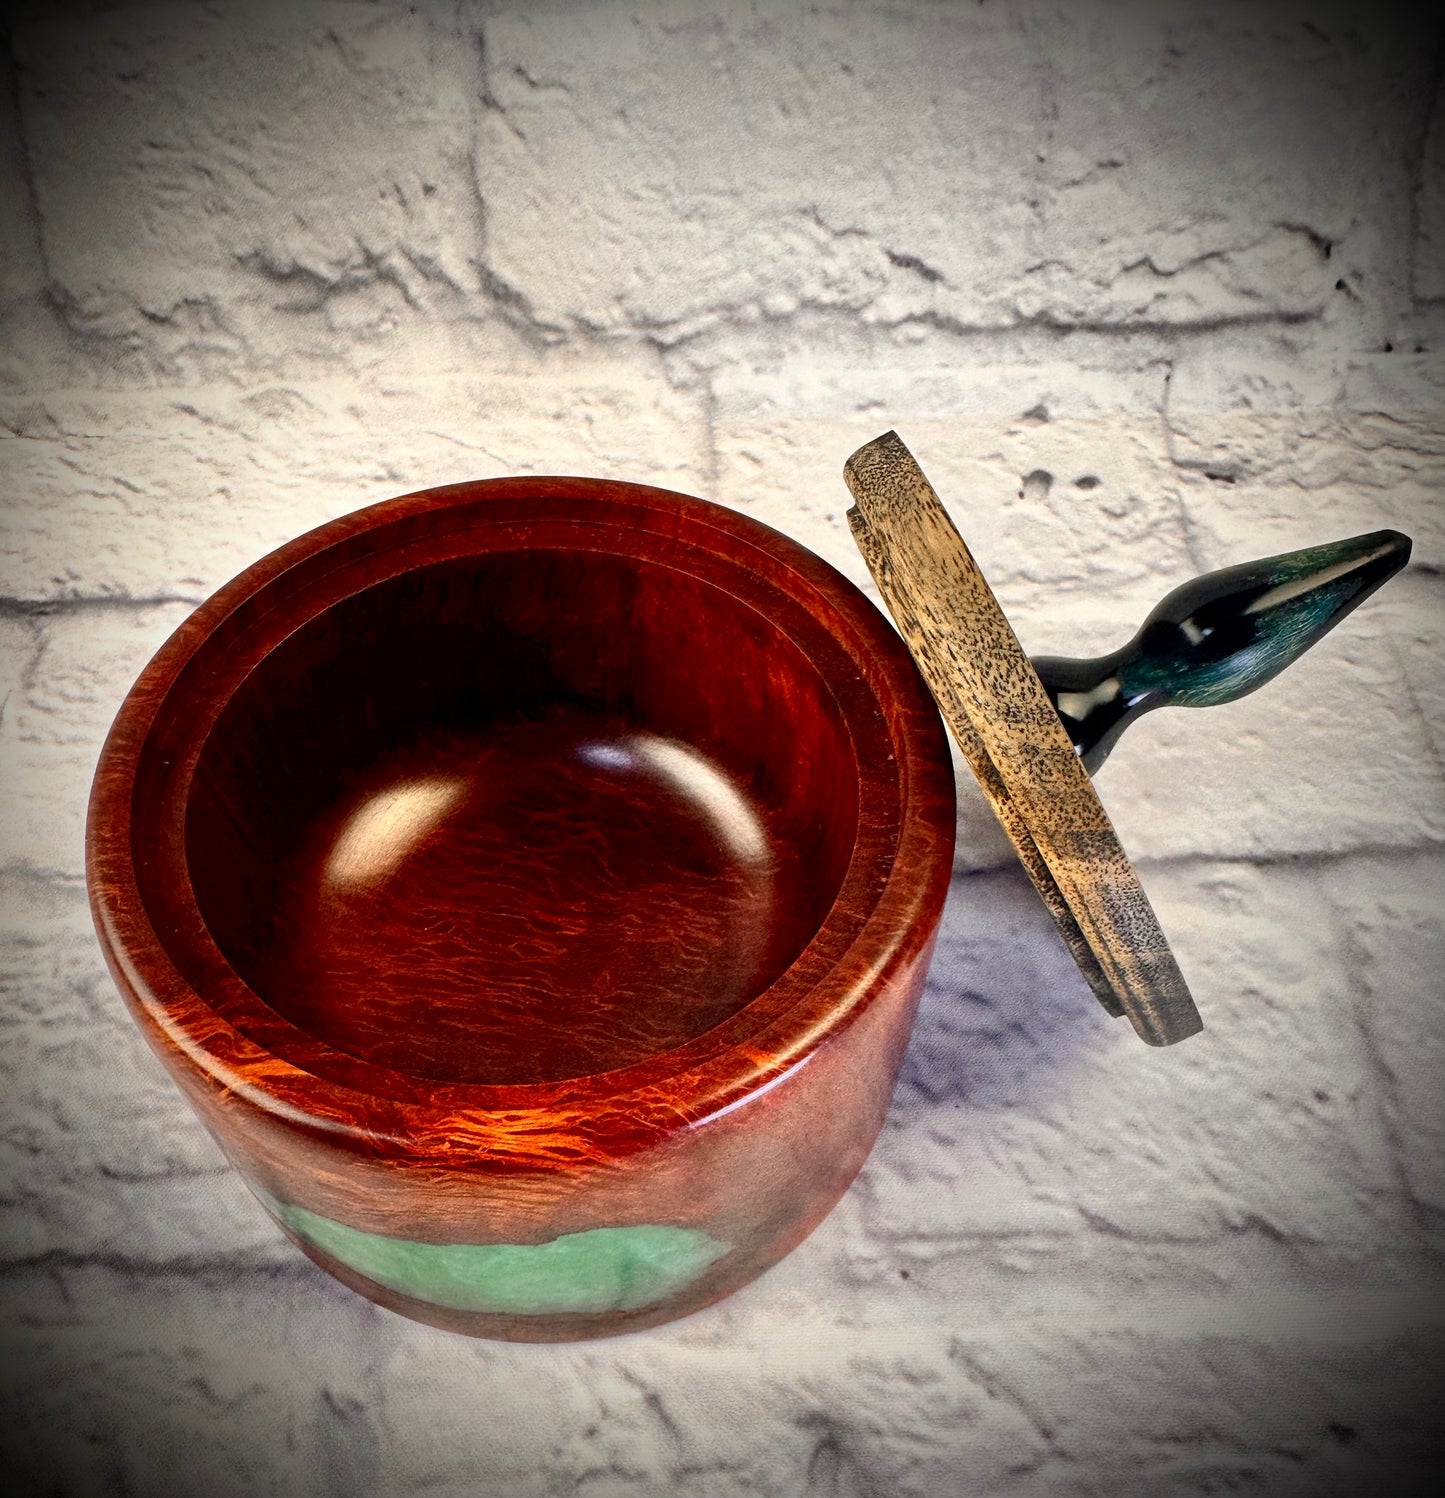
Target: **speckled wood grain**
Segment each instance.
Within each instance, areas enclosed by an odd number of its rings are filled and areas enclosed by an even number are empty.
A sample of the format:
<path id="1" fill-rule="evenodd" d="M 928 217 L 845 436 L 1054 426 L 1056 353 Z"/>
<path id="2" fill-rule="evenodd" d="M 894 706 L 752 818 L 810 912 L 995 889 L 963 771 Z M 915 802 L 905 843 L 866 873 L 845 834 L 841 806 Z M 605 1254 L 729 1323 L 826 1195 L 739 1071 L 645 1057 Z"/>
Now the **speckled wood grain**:
<path id="1" fill-rule="evenodd" d="M 1127 1015 L 1139 1035 L 1151 1045 L 1171 1044 L 1199 1031 L 1203 1024 L 1152 908 L 1063 725 L 981 572 L 932 487 L 897 434 L 890 431 L 854 452 L 843 472 L 857 506 L 848 516 L 861 551 L 957 740 L 1090 985 L 1110 1013 Z"/>

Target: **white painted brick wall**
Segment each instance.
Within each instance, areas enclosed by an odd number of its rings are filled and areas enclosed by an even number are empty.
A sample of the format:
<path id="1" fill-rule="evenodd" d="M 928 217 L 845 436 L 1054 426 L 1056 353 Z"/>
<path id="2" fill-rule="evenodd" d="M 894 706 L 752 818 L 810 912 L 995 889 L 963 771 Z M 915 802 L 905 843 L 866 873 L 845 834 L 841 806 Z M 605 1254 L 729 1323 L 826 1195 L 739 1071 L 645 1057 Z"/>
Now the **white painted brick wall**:
<path id="1" fill-rule="evenodd" d="M 1439 1457 L 1445 1191 L 1445 104 L 1441 28 L 1382 5 L 1147 3 L 442 3 L 33 4 L 16 5 L 0 72 L 0 983 L 0 1431 L 22 1493 L 868 1495 L 1408 1492 Z M 257 556 L 323 520 L 394 492 L 478 475 L 557 471 L 628 477 L 709 496 L 786 530 L 872 590 L 844 523 L 843 457 L 890 425 L 918 452 L 1033 651 L 1090 653 L 1116 644 L 1167 589 L 1199 571 L 1388 524 L 1416 538 L 1413 566 L 1285 677 L 1227 709 L 1153 714 L 1129 734 L 1099 778 L 1210 1025 L 1177 1052 L 1149 1052 L 1098 1013 L 970 782 L 961 782 L 959 862 L 935 970 L 892 1114 L 859 1183 L 814 1237 L 760 1283 L 690 1321 L 618 1342 L 546 1349 L 468 1343 L 379 1313 L 311 1269 L 269 1226 L 125 1021 L 91 937 L 81 883 L 84 798 L 100 741 L 131 679 L 192 604 Z"/>

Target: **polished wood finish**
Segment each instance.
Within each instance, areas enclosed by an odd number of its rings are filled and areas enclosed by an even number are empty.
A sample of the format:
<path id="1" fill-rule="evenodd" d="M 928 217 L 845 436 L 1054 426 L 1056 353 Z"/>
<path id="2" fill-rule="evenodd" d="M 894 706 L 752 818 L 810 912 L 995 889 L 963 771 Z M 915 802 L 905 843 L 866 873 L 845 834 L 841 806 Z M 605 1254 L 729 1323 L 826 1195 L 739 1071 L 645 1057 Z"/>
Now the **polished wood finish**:
<path id="1" fill-rule="evenodd" d="M 1083 763 L 1092 775 L 1102 764 L 1125 728 L 1145 713 L 1170 704 L 1198 707 L 1226 704 L 1258 689 L 1302 655 L 1409 562 L 1411 539 L 1398 531 L 1381 530 L 1214 571 L 1179 585 L 1154 607 L 1132 639 L 1111 654 L 1094 658 L 1034 657 L 1031 662 Z"/>
<path id="2" fill-rule="evenodd" d="M 1137 1033 L 1151 1045 L 1171 1044 L 1201 1030 L 1202 1021 L 1136 874 L 1122 848 L 1065 728 L 970 553 L 916 461 L 893 431 L 855 451 L 844 470 L 859 516 L 850 520 L 874 576 L 947 720 L 1076 956 L 1090 954 L 1080 965 L 1098 993 L 1102 975 L 1107 1007 L 1127 1014 Z"/>
<path id="3" fill-rule="evenodd" d="M 840 889 L 857 832 L 857 792 L 844 725 L 825 681 L 802 653 L 752 609 L 718 586 L 628 557 L 563 549 L 510 551 L 417 569 L 339 601 L 273 649 L 231 696 L 196 764 L 187 816 L 187 866 L 203 918 L 241 978 L 302 1029 L 365 1061 L 441 1082 L 530 1083 L 609 1071 L 675 1048 L 728 1018 L 790 965 L 811 939 Z"/>
<path id="4" fill-rule="evenodd" d="M 682 1315 L 746 1282 L 803 1238 L 848 1185 L 881 1124 L 921 987 L 952 863 L 953 784 L 938 717 L 905 648 L 869 603 L 822 561 L 766 527 L 702 501 L 632 485 L 573 479 L 527 479 L 454 486 L 388 501 L 304 536 L 236 578 L 183 625 L 141 676 L 116 721 L 97 770 L 88 829 L 88 877 L 98 929 L 115 977 L 145 1033 L 213 1133 L 304 1251 L 365 1294 L 421 1319 L 482 1335 L 545 1338 L 606 1334 Z"/>

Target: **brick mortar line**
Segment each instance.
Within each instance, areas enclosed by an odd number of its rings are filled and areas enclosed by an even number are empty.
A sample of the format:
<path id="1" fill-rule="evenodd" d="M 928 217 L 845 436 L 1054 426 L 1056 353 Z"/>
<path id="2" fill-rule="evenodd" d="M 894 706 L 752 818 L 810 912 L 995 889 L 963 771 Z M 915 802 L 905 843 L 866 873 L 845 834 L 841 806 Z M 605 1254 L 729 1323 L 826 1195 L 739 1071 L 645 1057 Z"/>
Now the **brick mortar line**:
<path id="1" fill-rule="evenodd" d="M 1410 1288 L 1387 1282 L 1331 1295 L 1304 1278 L 1282 1296 L 1277 1289 L 1251 1303 L 1229 1288 L 1215 1295 L 1139 1295 L 1124 1314 L 1102 1311 L 1068 1318 L 1072 1333 L 1098 1335 L 1147 1333 L 1170 1339 L 1219 1338 L 1278 1341 L 1282 1334 L 1303 1342 L 1352 1345 L 1390 1343 L 1410 1333 L 1434 1331 L 1445 1325 L 1445 1295 L 1440 1294 L 1441 1276 L 1426 1265 Z M 257 1283 L 312 1284 L 322 1273 L 296 1252 L 295 1260 L 266 1264 L 223 1261 L 147 1261 L 112 1255 L 83 1256 L 55 1252 L 0 1267 L 0 1291 L 60 1275 L 96 1272 L 132 1279 L 147 1294 L 157 1282 L 187 1278 L 199 1288 L 251 1292 Z M 1023 1328 L 1057 1332 L 1060 1307 L 1079 1308 L 1070 1287 L 1061 1287 L 1058 1305 L 1043 1314 L 1019 1317 L 998 1314 L 983 1321 L 938 1325 L 937 1335 L 942 1341 L 1000 1333 L 1015 1336 Z M 859 1350 L 860 1326 L 822 1318 L 816 1329 L 818 1338 L 800 1345 L 784 1327 L 778 1344 L 760 1350 L 777 1352 L 787 1361 L 810 1352 L 822 1360 Z M 895 1315 L 896 1300 L 885 1293 L 864 1296 L 868 1311 L 888 1319 L 866 1326 L 866 1344 L 876 1354 L 896 1344 L 917 1352 L 918 1324 Z M 353 1309 L 365 1316 L 365 1306 L 358 1298 Z M 673 1346 L 668 1350 L 686 1355 L 686 1349 Z"/>
<path id="2" fill-rule="evenodd" d="M 1246 866 L 1258 868 L 1293 866 L 1304 868 L 1335 865 L 1353 858 L 1403 859 L 1445 853 L 1445 840 L 1425 839 L 1411 844 L 1362 843 L 1341 849 L 1283 850 L 1248 853 L 1216 853 L 1197 851 L 1130 857 L 1139 870 L 1168 870 L 1198 866 Z M 1016 866 L 1011 860 L 975 868 L 955 869 L 952 880 L 959 881 L 1010 870 Z"/>
<path id="3" fill-rule="evenodd" d="M 1323 326 L 1322 313 L 1251 312 L 1176 323 L 1160 320 L 1069 322 L 1041 315 L 976 324 L 929 309 L 886 320 L 871 320 L 858 310 L 801 302 L 795 312 L 763 321 L 778 331 L 805 332 L 810 321 L 850 327 L 863 347 L 862 354 L 896 354 L 895 335 L 902 330 L 919 327 L 940 336 L 951 352 L 962 344 L 1023 338 L 1056 360 L 1060 346 L 1075 338 L 1116 344 L 1138 341 L 1153 358 L 1165 357 L 1179 345 L 1211 347 L 1232 342 L 1235 335 L 1260 329 Z M 489 268 L 484 249 L 473 259 L 492 313 L 521 336 L 532 353 L 542 361 L 583 350 L 652 349 L 664 358 L 707 350 L 737 335 L 757 332 L 758 326 L 741 305 L 718 303 L 699 315 L 716 319 L 712 326 L 668 337 L 669 324 L 633 321 L 620 331 L 593 331 L 584 325 L 560 326 L 537 317 L 523 296 Z M 168 383 L 137 381 L 103 389 L 65 385 L 35 385 L 4 393 L 7 399 L 36 399 L 83 390 L 98 397 L 195 391 L 196 382 Z M 258 372 L 235 388 L 318 385 L 348 381 L 361 384 L 383 372 L 291 378 Z M 436 314 L 417 318 L 419 326 L 445 327 L 470 325 L 474 318 Z M 475 365 L 467 364 L 415 378 L 436 381 L 475 373 Z M 1379 350 L 1358 344 L 1333 350 L 1343 356 L 1376 354 Z M 1433 312 L 1439 303 L 1419 303 L 1420 311 Z M 105 342 L 108 335 L 94 334 L 95 340 Z M 46 294 L 53 305 L 58 294 Z"/>
<path id="4" fill-rule="evenodd" d="M 1403 1205 L 1408 1230 L 1418 1254 L 1440 1260 L 1439 1229 L 1445 1221 L 1445 1211 L 1420 1195 L 1410 1171 L 1410 1149 L 1400 1120 L 1410 1112 L 1401 1099 L 1399 1080 L 1372 1023 L 1372 965 L 1347 913 L 1322 881 L 1316 881 L 1320 899 L 1335 918 L 1341 960 L 1355 978 L 1346 996 L 1347 1009 L 1373 1088 L 1376 1116 L 1388 1155 L 1393 1182 L 1392 1196 Z"/>
<path id="5" fill-rule="evenodd" d="M 54 282 L 45 244 L 44 221 L 36 188 L 31 145 L 24 111 L 20 81 L 21 68 L 14 47 L 14 25 L 4 27 L 4 64 L 9 83 L 7 103 L 11 111 L 17 140 L 21 181 L 24 191 L 24 204 L 22 212 L 28 226 L 31 243 L 45 286 L 41 299 L 48 299 Z"/>
<path id="6" fill-rule="evenodd" d="M 1184 852 L 1131 859 L 1140 871 L 1170 871 L 1192 868 L 1294 868 L 1302 870 L 1335 867 L 1354 859 L 1400 861 L 1445 854 L 1445 840 L 1425 840 L 1410 844 L 1359 844 L 1343 849 L 1241 853 Z M 83 872 L 61 869 L 39 869 L 30 864 L 0 865 L 0 883 L 11 882 L 40 889 L 84 892 Z M 1012 860 L 976 867 L 953 869 L 950 885 L 1013 873 L 1019 866 Z"/>
<path id="7" fill-rule="evenodd" d="M 210 594 L 197 595 L 170 593 L 143 596 L 112 594 L 72 594 L 51 598 L 11 594 L 0 596 L 0 618 L 32 619 L 64 614 L 111 609 L 142 611 L 146 609 L 179 605 L 199 607 Z M 1411 600 L 1416 603 L 1434 602 L 1433 594 L 1445 583 L 1445 567 L 1427 560 L 1412 561 L 1396 581 L 1396 591 L 1384 596 L 1375 607 L 1390 609 L 1396 614 L 1403 612 L 1400 584 L 1412 585 L 1433 595 L 1427 600 Z M 876 590 L 865 588 L 865 593 L 876 602 Z M 1196 563 L 1201 572 L 1209 570 L 1204 563 Z M 710 431 L 706 441 L 710 446 L 713 439 Z"/>
<path id="8" fill-rule="evenodd" d="M 186 1277 L 201 1281 L 218 1277 L 304 1280 L 320 1272 L 298 1254 L 298 1263 L 280 1260 L 273 1263 L 213 1258 L 144 1259 L 102 1250 L 90 1255 L 67 1250 L 49 1250 L 42 1253 L 0 1262 L 0 1286 L 19 1277 L 35 1274 L 50 1276 L 59 1273 L 97 1270 L 138 1279 L 163 1279 Z"/>
<path id="9" fill-rule="evenodd" d="M 31 620 L 63 615 L 110 611 L 139 611 L 181 604 L 194 608 L 206 600 L 202 597 L 174 594 L 165 594 L 143 597 L 114 594 L 98 594 L 60 597 L 55 599 L 32 599 L 11 595 L 0 597 L 0 618 Z"/>

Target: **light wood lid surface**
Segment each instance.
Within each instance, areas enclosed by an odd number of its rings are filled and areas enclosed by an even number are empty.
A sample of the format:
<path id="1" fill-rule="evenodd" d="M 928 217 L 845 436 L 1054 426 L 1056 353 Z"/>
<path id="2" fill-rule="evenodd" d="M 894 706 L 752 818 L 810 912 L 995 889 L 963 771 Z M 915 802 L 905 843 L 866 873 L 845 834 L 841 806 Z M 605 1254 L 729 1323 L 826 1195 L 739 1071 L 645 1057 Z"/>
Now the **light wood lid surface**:
<path id="1" fill-rule="evenodd" d="M 843 470 L 855 504 L 848 517 L 859 547 L 949 726 L 1092 990 L 1111 1015 L 1127 1015 L 1139 1036 L 1152 1045 L 1169 1045 L 1200 1031 L 1203 1023 L 1147 897 L 1062 723 L 984 577 L 929 482 L 896 433 L 890 431 L 855 451 Z"/>

